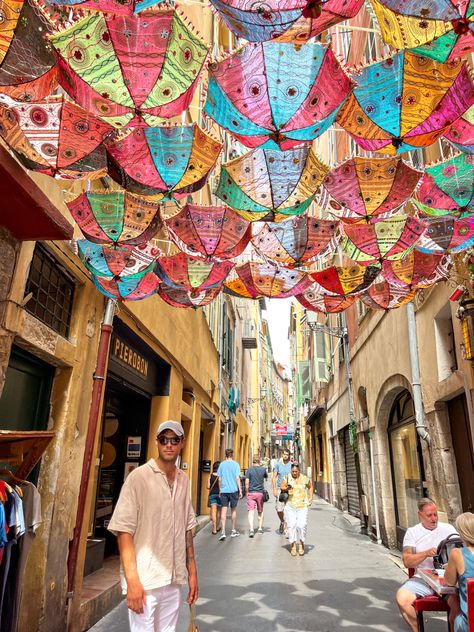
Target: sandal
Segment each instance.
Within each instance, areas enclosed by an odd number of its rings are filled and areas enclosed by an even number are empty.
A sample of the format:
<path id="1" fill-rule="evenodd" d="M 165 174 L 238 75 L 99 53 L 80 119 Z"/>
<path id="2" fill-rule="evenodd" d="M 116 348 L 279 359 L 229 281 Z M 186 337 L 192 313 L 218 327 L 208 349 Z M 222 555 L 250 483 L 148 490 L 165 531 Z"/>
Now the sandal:
<path id="1" fill-rule="evenodd" d="M 299 547 L 299 551 L 298 551 L 300 556 L 303 556 L 305 553 L 304 545 L 302 544 L 300 544 Z"/>

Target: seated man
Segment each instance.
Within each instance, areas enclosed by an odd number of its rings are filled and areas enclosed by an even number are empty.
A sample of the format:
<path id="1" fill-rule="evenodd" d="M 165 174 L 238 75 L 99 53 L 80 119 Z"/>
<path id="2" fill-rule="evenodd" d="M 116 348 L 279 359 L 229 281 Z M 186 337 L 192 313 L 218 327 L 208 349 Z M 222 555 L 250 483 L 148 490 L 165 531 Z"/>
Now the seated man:
<path id="1" fill-rule="evenodd" d="M 402 559 L 405 567 L 419 569 L 433 569 L 433 557 L 436 553 L 438 544 L 451 534 L 456 533 L 455 528 L 448 523 L 442 523 L 438 521 L 438 516 L 435 502 L 428 498 L 424 498 L 418 501 L 418 515 L 421 523 L 407 529 L 403 543 L 403 552 Z M 413 632 L 418 630 L 415 610 L 412 604 L 417 597 L 424 597 L 435 593 L 416 573 L 413 577 L 404 583 L 397 593 L 396 600 L 401 614 L 403 618 Z"/>

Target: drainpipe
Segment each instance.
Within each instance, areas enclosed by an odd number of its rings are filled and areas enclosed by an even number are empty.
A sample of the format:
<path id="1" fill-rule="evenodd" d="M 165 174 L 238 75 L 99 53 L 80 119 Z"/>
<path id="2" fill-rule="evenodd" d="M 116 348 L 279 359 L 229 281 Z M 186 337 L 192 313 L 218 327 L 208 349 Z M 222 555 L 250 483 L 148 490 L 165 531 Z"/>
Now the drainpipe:
<path id="1" fill-rule="evenodd" d="M 418 345 L 415 314 L 413 302 L 407 303 L 407 315 L 408 333 L 410 360 L 412 377 L 413 401 L 414 401 L 416 422 L 416 430 L 420 438 L 430 445 L 431 439 L 426 427 L 424 413 L 420 377 L 420 372 L 418 350 Z"/>
<path id="2" fill-rule="evenodd" d="M 369 439 L 370 454 L 371 468 L 371 474 L 373 493 L 373 500 L 375 519 L 376 532 L 377 544 L 380 545 L 382 544 L 378 511 L 377 490 L 376 488 L 375 473 L 374 454 L 372 433 L 369 429 L 368 435 Z"/>
<path id="3" fill-rule="evenodd" d="M 72 539 L 70 543 L 67 567 L 68 567 L 67 610 L 69 628 L 71 610 L 70 606 L 74 595 L 77 560 L 81 534 L 84 520 L 84 514 L 94 451 L 95 440 L 99 418 L 100 405 L 106 374 L 108 354 L 111 335 L 113 327 L 113 320 L 116 308 L 116 301 L 109 298 L 106 303 L 100 333 L 95 371 L 93 377 L 93 385 L 87 432 L 86 437 L 78 502 L 75 525 Z"/>

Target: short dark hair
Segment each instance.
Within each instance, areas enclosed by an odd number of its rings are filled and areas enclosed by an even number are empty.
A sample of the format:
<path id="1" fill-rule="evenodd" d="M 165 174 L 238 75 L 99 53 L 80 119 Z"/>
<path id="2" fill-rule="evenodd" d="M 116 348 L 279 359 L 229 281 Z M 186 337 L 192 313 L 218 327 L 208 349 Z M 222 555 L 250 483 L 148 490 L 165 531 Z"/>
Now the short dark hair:
<path id="1" fill-rule="evenodd" d="M 218 470 L 220 463 L 220 461 L 216 461 L 213 463 L 212 470 L 214 472 L 216 472 Z"/>
<path id="2" fill-rule="evenodd" d="M 228 457 L 233 456 L 234 452 L 232 448 L 231 450 L 230 448 L 225 450 L 225 455 L 227 459 Z"/>

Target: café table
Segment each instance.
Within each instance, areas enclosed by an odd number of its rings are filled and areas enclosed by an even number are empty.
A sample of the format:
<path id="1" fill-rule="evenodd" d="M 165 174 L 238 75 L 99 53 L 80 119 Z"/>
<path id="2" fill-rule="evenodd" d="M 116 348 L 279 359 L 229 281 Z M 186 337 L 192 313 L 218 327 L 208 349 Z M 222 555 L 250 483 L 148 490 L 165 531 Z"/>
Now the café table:
<path id="1" fill-rule="evenodd" d="M 444 570 L 440 569 L 439 574 L 436 570 L 426 569 L 418 569 L 417 573 L 438 595 L 442 596 L 446 595 L 455 594 L 458 592 L 458 588 L 454 586 L 450 586 L 445 583 L 444 578 Z"/>

